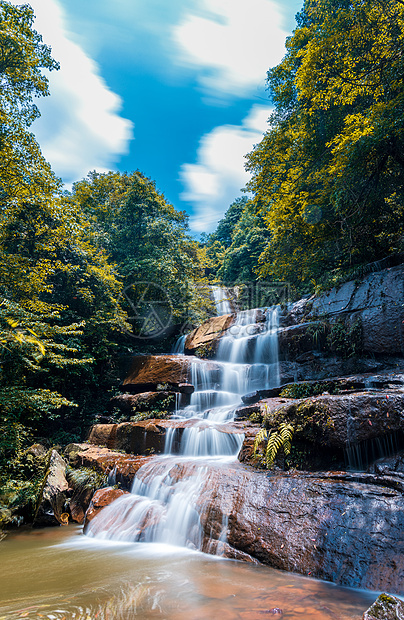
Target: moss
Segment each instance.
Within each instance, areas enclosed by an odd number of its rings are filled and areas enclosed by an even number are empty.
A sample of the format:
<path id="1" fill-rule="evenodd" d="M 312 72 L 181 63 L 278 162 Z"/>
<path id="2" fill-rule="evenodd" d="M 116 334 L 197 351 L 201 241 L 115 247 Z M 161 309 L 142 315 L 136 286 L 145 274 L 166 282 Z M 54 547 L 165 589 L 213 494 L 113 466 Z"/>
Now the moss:
<path id="1" fill-rule="evenodd" d="M 195 349 L 195 353 L 194 354 L 198 357 L 204 359 L 211 359 L 215 356 L 217 347 L 217 339 L 203 345 L 201 345 Z"/>
<path id="2" fill-rule="evenodd" d="M 66 467 L 66 479 L 73 488 L 87 489 L 93 491 L 106 486 L 108 481 L 107 475 L 98 472 L 90 468 L 83 467 L 76 469 L 69 466 Z"/>
<path id="3" fill-rule="evenodd" d="M 331 394 L 336 392 L 335 384 L 331 382 L 324 383 L 324 382 L 314 384 L 312 383 L 296 383 L 289 385 L 284 388 L 280 394 L 280 396 L 286 398 L 299 399 L 317 395 L 324 393 L 326 391 Z"/>
<path id="4" fill-rule="evenodd" d="M 359 317 L 354 323 L 350 324 L 346 321 L 341 319 L 332 324 L 329 332 L 327 336 L 327 345 L 329 349 L 345 359 L 359 355 L 363 350 L 363 331 L 361 318 Z"/>

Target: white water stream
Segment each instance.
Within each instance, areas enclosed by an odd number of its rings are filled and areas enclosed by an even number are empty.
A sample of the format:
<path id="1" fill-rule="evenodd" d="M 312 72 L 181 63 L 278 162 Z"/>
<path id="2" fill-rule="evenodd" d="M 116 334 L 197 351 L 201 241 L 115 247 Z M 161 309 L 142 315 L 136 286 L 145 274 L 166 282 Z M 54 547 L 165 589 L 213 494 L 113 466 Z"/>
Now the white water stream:
<path id="1" fill-rule="evenodd" d="M 146 464 L 138 471 L 129 495 L 122 496 L 105 509 L 88 525 L 87 536 L 104 539 L 167 543 L 202 550 L 204 538 L 201 516 L 205 507 L 198 504 L 198 498 L 206 487 L 210 464 L 225 464 L 236 459 L 244 440 L 243 432 L 232 432 L 231 424 L 234 420 L 236 410 L 242 403 L 241 396 L 254 390 L 272 387 L 279 383 L 277 330 L 278 326 L 278 308 L 274 308 L 240 312 L 226 336 L 221 339 L 216 361 L 196 360 L 192 361 L 189 381 L 195 388 L 188 406 L 182 406 L 180 397 L 174 419 L 189 421 L 187 428 L 172 428 L 167 430 L 164 456 L 156 457 Z M 217 289 L 217 308 L 219 314 L 223 309 L 223 289 Z M 226 542 L 226 522 L 225 518 L 219 541 Z M 185 337 L 181 337 L 177 350 L 181 350 Z"/>

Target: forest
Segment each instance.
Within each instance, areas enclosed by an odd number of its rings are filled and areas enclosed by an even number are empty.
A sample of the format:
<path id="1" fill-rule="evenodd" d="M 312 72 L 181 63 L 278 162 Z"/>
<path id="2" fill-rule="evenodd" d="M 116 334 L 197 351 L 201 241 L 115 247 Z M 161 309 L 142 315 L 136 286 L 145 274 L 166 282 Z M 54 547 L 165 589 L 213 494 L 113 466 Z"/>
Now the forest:
<path id="1" fill-rule="evenodd" d="M 213 232 L 195 240 L 189 231 L 187 214 L 170 205 L 146 171 L 90 173 L 67 191 L 43 156 L 31 128 L 39 112 L 34 99 L 50 95 L 45 71 L 57 71 L 59 67 L 34 25 L 34 14 L 29 5 L 15 6 L 0 0 L 0 330 L 1 352 L 0 399 L 0 484 L 3 488 L 0 511 L 30 492 L 36 483 L 20 463 L 25 448 L 37 440 L 52 446 L 82 439 L 90 425 L 105 412 L 108 401 L 119 389 L 119 366 L 123 357 L 163 346 L 152 337 L 163 320 L 162 340 L 168 347 L 176 336 L 204 320 L 211 310 L 206 288 L 213 283 L 236 285 L 265 280 L 289 283 L 293 296 L 322 290 L 363 273 L 371 262 L 399 260 L 404 251 L 404 94 L 403 83 L 404 3 L 399 0 L 306 0 L 286 45 L 286 55 L 278 66 L 269 69 L 267 76 L 268 97 L 274 109 L 266 133 L 245 160 L 252 178 Z M 150 319 L 146 311 L 151 300 L 161 308 L 161 315 Z"/>

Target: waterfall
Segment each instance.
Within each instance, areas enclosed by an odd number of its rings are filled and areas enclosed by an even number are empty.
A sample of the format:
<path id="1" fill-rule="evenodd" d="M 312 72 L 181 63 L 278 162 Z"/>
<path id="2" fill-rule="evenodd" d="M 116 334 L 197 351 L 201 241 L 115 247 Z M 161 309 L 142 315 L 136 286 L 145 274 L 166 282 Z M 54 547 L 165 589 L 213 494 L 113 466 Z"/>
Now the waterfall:
<path id="1" fill-rule="evenodd" d="M 241 430 L 233 425 L 236 410 L 242 403 L 241 397 L 250 391 L 272 387 L 279 384 L 278 345 L 278 307 L 239 312 L 227 335 L 221 339 L 216 360 L 212 362 L 194 358 L 191 364 L 189 380 L 195 387 L 188 406 L 181 407 L 181 398 L 173 419 L 186 421 L 185 428 L 178 424 L 167 430 L 164 455 L 153 458 L 138 470 L 130 494 L 122 496 L 103 510 L 88 526 L 87 535 L 94 537 L 129 541 L 169 543 L 201 550 L 213 548 L 209 541 L 204 543 L 204 526 L 202 515 L 206 514 L 206 506 L 198 501 L 201 495 L 211 497 L 215 490 L 209 490 L 209 477 L 213 464 L 217 467 L 236 459 L 245 438 Z M 223 310 L 223 289 L 216 287 L 218 314 Z M 226 524 L 229 515 L 223 515 L 222 541 L 226 539 Z M 176 352 L 180 353 L 185 336 L 177 343 Z M 217 544 L 217 553 L 224 546 Z"/>
<path id="2" fill-rule="evenodd" d="M 211 286 L 212 294 L 216 309 L 217 316 L 220 316 L 232 313 L 232 310 L 227 290 L 223 287 L 215 286 Z"/>
<path id="3" fill-rule="evenodd" d="M 178 339 L 175 344 L 172 351 L 173 354 L 184 354 L 185 348 L 185 343 L 187 335 L 183 335 L 178 338 Z"/>

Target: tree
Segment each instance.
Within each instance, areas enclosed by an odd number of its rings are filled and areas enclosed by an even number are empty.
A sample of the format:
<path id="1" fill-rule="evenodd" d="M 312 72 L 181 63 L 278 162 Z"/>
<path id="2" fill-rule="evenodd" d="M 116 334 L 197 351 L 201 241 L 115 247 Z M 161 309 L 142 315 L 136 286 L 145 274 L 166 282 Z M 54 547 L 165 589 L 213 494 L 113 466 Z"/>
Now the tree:
<path id="1" fill-rule="evenodd" d="M 39 116 L 39 111 L 32 98 L 49 95 L 48 81 L 42 69 L 52 70 L 60 68 L 58 64 L 52 57 L 50 48 L 42 42 L 42 37 L 33 28 L 34 13 L 30 5 L 13 6 L 4 0 L 0 0 L 0 82 L 1 86 L 0 107 L 0 200 L 24 198 L 31 196 L 33 192 L 49 194 L 58 188 L 59 184 L 49 165 L 44 159 L 35 138 L 28 130 L 33 121 Z"/>
<path id="2" fill-rule="evenodd" d="M 154 308 L 160 307 L 162 311 L 161 324 L 180 324 L 185 321 L 196 322 L 204 317 L 204 303 L 198 287 L 202 283 L 203 275 L 198 256 L 198 244 L 189 237 L 186 213 L 177 211 L 156 188 L 155 183 L 139 171 L 128 174 L 113 173 L 99 174 L 95 172 L 90 173 L 87 178 L 74 184 L 72 197 L 81 207 L 86 215 L 93 221 L 97 231 L 99 244 L 117 265 L 117 273 L 125 288 L 124 306 L 132 316 L 139 310 L 138 305 L 146 293 Z M 134 319 L 132 324 L 135 335 L 144 327 L 144 316 L 139 316 L 140 324 Z"/>
<path id="3" fill-rule="evenodd" d="M 287 53 L 281 64 L 268 72 L 268 84 L 275 107 L 270 129 L 248 157 L 248 168 L 253 174 L 249 187 L 254 193 L 255 208 L 262 214 L 270 233 L 270 240 L 260 259 L 260 276 L 270 275 L 299 284 L 322 279 L 324 273 L 332 270 L 336 278 L 356 266 L 402 250 L 403 198 L 403 72 L 402 45 L 404 34 L 404 5 L 390 0 L 371 1 L 367 0 L 306 0 L 293 36 L 287 41 Z"/>
<path id="4" fill-rule="evenodd" d="M 269 234 L 260 215 L 256 213 L 250 200 L 245 196 L 235 200 L 230 206 L 224 217 L 219 223 L 216 231 L 209 236 L 207 242 L 207 254 L 215 271 L 215 276 L 223 282 L 234 284 L 248 283 L 257 279 L 256 269 L 258 260 L 268 241 Z"/>

